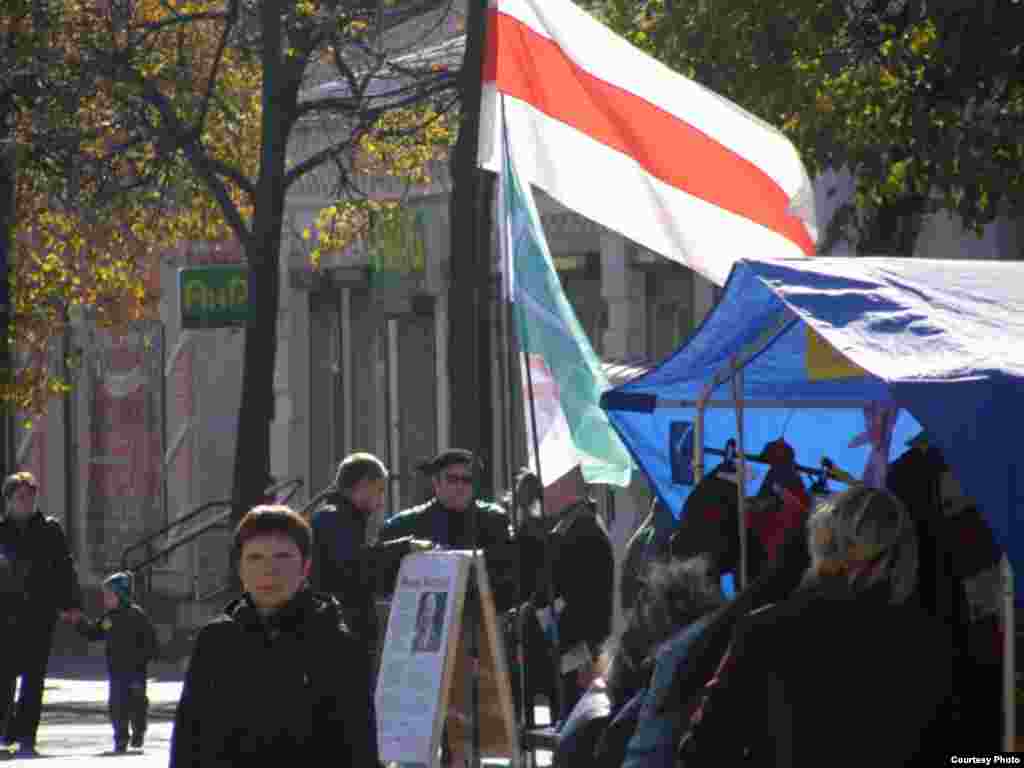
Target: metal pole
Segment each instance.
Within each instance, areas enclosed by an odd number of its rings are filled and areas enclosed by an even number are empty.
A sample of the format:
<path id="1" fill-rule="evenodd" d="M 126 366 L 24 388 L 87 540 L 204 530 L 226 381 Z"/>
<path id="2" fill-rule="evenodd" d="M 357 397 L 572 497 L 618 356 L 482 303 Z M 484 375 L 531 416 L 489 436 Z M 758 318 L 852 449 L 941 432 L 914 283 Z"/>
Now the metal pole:
<path id="1" fill-rule="evenodd" d="M 552 704 L 552 723 L 557 723 L 562 714 L 565 697 L 562 679 L 560 661 L 561 653 L 559 628 L 555 608 L 555 597 L 553 579 L 553 564 L 551 558 L 550 533 L 546 533 L 544 545 L 545 569 L 545 584 L 547 601 L 552 623 L 551 652 L 554 682 L 555 700 Z M 535 468 L 539 484 L 544 488 L 539 450 L 539 437 L 537 428 L 535 400 L 532 376 L 525 349 L 523 353 L 528 394 L 530 418 Z M 541 519 L 546 521 L 546 512 L 542 493 L 541 502 Z M 523 346 L 528 347 L 528 339 Z M 523 330 L 525 336 L 525 326 Z"/>
<path id="2" fill-rule="evenodd" d="M 398 319 L 393 317 L 386 320 L 387 342 L 387 371 L 388 389 L 389 453 L 388 459 L 392 468 L 391 498 L 400 510 L 403 506 L 400 464 L 401 458 L 401 429 L 399 383 L 399 346 Z"/>
<path id="3" fill-rule="evenodd" d="M 742 400 L 743 385 L 742 380 L 742 370 L 737 369 L 733 378 L 732 383 L 737 425 L 737 443 L 738 475 L 737 490 L 738 530 L 740 549 L 740 590 L 748 586 L 748 560 L 747 533 L 745 500 L 746 488 L 747 468 L 744 445 L 744 422 Z"/>
<path id="4" fill-rule="evenodd" d="M 1016 752 L 1016 662 L 1015 655 L 1016 635 L 1014 575 L 1008 557 L 1004 555 L 1001 565 L 1004 589 L 1004 613 L 1003 662 L 1004 680 L 1003 691 L 1004 725 L 1003 732 L 1004 752 Z"/>
<path id="5" fill-rule="evenodd" d="M 521 736 L 528 720 L 531 703 L 527 701 L 525 644 L 523 635 L 525 613 L 519 604 L 522 599 L 522 550 L 519 537 L 524 527 L 515 475 L 515 468 L 517 464 L 515 418 L 515 400 L 513 382 L 513 368 L 516 357 L 513 347 L 514 309 L 511 301 L 506 301 L 504 319 L 505 349 L 505 384 L 504 388 L 506 427 L 506 461 L 512 494 L 512 522 L 515 539 L 516 589 L 515 647 L 516 673 L 515 684 L 519 692 L 519 727 Z M 525 738 L 520 738 L 521 752 L 527 752 Z"/>
<path id="6" fill-rule="evenodd" d="M 694 427 L 693 465 L 695 486 L 703 479 L 705 463 L 704 429 L 705 425 L 705 412 L 707 399 L 711 392 L 710 385 L 695 404 L 696 408 Z"/>

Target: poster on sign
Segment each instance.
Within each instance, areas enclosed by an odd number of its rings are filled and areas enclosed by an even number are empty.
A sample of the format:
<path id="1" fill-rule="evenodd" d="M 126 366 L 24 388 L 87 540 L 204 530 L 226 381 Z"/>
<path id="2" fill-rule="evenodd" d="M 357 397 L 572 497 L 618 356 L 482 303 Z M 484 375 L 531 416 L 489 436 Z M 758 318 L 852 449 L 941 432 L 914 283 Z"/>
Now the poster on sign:
<path id="1" fill-rule="evenodd" d="M 403 559 L 397 578 L 385 635 L 375 695 L 380 756 L 386 764 L 437 766 L 440 761 L 441 740 L 447 726 L 449 740 L 458 752 L 473 718 L 466 696 L 470 681 L 469 670 L 475 667 L 468 653 L 466 612 L 471 610 L 480 622 L 480 710 L 476 715 L 480 727 L 482 755 L 510 758 L 515 766 L 519 762 L 510 681 L 482 554 L 460 551 L 437 551 L 410 554 Z"/>

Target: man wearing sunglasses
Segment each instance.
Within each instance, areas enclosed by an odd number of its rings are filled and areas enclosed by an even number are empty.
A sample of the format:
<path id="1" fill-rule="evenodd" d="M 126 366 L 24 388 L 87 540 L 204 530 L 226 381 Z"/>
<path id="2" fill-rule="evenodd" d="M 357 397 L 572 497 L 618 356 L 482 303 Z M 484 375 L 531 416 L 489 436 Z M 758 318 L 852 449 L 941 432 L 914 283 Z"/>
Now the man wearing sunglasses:
<path id="1" fill-rule="evenodd" d="M 444 549 L 472 549 L 474 542 L 474 524 L 476 549 L 483 549 L 488 568 L 488 574 L 499 612 L 515 603 L 514 580 L 506 565 L 510 558 L 511 540 L 508 517 L 503 508 L 494 503 L 475 499 L 474 469 L 479 467 L 479 461 L 471 451 L 460 449 L 448 449 L 420 465 L 420 469 L 430 477 L 435 496 L 425 503 L 399 512 L 384 523 L 379 533 L 379 541 L 383 542 L 410 536 L 416 539 L 425 539 Z"/>

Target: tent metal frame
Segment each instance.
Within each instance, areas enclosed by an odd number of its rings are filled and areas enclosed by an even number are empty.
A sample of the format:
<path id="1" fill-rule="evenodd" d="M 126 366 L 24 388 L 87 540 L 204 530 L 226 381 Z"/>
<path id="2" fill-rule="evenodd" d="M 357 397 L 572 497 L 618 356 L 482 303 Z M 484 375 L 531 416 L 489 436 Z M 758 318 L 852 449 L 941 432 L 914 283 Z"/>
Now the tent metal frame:
<path id="1" fill-rule="evenodd" d="M 708 408 L 735 408 L 737 416 L 737 456 L 739 467 L 738 500 L 739 536 L 741 549 L 740 560 L 740 588 L 745 587 L 747 582 L 747 563 L 745 527 L 746 464 L 743 440 L 743 410 L 748 409 L 790 408 L 809 409 L 853 409 L 862 408 L 876 401 L 852 399 L 802 401 L 763 399 L 742 400 L 742 370 L 767 349 L 797 322 L 803 322 L 800 318 L 794 317 L 773 332 L 763 335 L 742 355 L 734 356 L 714 374 L 697 400 L 682 400 L 658 399 L 655 407 L 695 407 L 693 458 L 694 484 L 699 483 L 704 476 L 705 454 L 704 426 L 705 414 Z M 1008 557 L 1004 554 L 1000 567 L 1004 592 L 1003 663 L 1003 750 L 1009 752 L 1016 751 L 1016 655 L 1015 583 Z M 733 382 L 733 400 L 712 399 L 711 394 L 721 386 Z"/>

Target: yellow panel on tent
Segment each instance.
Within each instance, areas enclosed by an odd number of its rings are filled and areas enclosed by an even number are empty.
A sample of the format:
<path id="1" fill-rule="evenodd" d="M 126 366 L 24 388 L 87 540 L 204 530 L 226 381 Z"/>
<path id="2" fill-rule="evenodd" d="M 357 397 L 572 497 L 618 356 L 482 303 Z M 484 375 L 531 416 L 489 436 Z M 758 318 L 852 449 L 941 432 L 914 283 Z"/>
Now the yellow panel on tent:
<path id="1" fill-rule="evenodd" d="M 861 378 L 869 375 L 865 370 L 851 362 L 809 326 L 806 326 L 806 363 L 809 381 L 817 381 L 851 378 Z"/>

